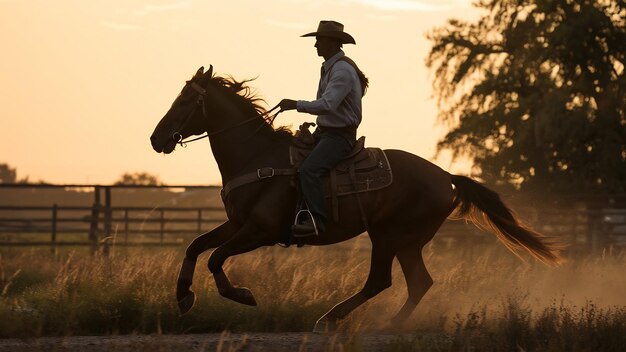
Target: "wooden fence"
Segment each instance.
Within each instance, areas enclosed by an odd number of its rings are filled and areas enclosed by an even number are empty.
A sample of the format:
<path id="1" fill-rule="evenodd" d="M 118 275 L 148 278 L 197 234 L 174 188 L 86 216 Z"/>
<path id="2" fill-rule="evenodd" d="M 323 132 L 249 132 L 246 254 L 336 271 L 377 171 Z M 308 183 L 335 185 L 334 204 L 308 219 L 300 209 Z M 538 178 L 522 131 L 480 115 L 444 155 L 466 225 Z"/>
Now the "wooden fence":
<path id="1" fill-rule="evenodd" d="M 15 217 L 5 217 L 0 214 L 0 233 L 41 234 L 49 234 L 49 240 L 41 241 L 0 241 L 0 245 L 10 246 L 33 245 L 97 245 L 93 241 L 112 240 L 114 236 L 117 244 L 130 245 L 157 243 L 162 244 L 180 244 L 167 239 L 175 235 L 191 235 L 198 234 L 211 227 L 225 221 L 222 208 L 216 207 L 112 207 L 108 208 L 95 206 L 60 206 L 56 204 L 52 206 L 0 206 L 0 213 L 9 211 L 13 213 L 18 212 L 23 216 Z M 59 234 L 89 234 L 90 241 L 65 241 L 59 238 Z M 153 235 L 153 241 L 140 241 L 133 240 L 132 235 Z M 167 224 L 187 224 L 192 226 L 168 228 Z M 133 228 L 132 224 L 141 224 L 141 228 Z M 78 217 L 75 213 L 91 214 Z M 183 217 L 168 216 L 174 213 Z M 49 216 L 40 216 L 46 212 Z M 28 216 L 33 213 L 38 215 Z"/>
<path id="2" fill-rule="evenodd" d="M 34 185 L 18 184 L 12 185 L 0 184 L 0 189 L 40 189 L 44 188 L 89 189 L 93 190 L 93 202 L 92 206 L 78 205 L 60 205 L 56 204 L 44 206 L 20 205 L 0 205 L 0 240 L 0 246 L 65 246 L 90 246 L 94 252 L 101 246 L 106 250 L 110 244 L 126 246 L 149 245 L 180 245 L 186 239 L 211 229 L 226 220 L 223 207 L 217 206 L 194 207 L 188 206 L 113 206 L 112 189 L 138 188 L 157 189 L 217 189 L 213 186 L 198 186 L 178 185 L 174 186 L 96 185 Z"/>
<path id="3" fill-rule="evenodd" d="M 144 188 L 213 189 L 217 195 L 217 188 L 210 186 L 120 186 L 86 185 L 0 185 L 0 189 L 5 188 L 92 188 L 94 199 L 92 206 L 49 205 L 45 206 L 0 205 L 0 246 L 33 246 L 38 245 L 53 246 L 91 246 L 93 252 L 102 246 L 106 251 L 110 244 L 125 246 L 150 245 L 184 245 L 193 237 L 209 230 L 227 220 L 222 206 L 191 207 L 187 206 L 150 207 L 144 206 L 113 206 L 111 190 L 122 188 Z M 528 223 L 541 232 L 561 237 L 568 242 L 573 250 L 598 253 L 610 246 L 626 247 L 626 209 L 621 207 L 568 210 L 550 208 L 544 209 L 517 209 Z M 459 248 L 492 241 L 492 237 L 461 221 L 447 221 L 436 237 L 437 242 Z M 11 239 L 6 234 L 14 234 Z"/>

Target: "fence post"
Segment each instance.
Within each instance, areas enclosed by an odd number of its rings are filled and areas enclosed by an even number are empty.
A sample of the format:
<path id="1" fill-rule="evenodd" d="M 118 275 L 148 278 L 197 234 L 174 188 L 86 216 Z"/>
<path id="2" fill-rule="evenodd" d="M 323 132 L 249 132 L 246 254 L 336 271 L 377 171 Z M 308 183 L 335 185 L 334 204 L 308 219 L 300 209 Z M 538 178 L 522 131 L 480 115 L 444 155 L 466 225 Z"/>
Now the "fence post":
<path id="1" fill-rule="evenodd" d="M 198 212 L 197 227 L 197 231 L 199 235 L 201 231 L 202 219 L 202 209 L 199 209 Z"/>
<path id="2" fill-rule="evenodd" d="M 160 243 L 162 244 L 164 241 L 164 224 L 165 226 L 164 217 L 164 210 L 162 209 L 160 209 Z"/>
<path id="3" fill-rule="evenodd" d="M 92 207 L 91 216 L 91 221 L 89 235 L 89 239 L 91 243 L 91 253 L 95 254 L 98 248 L 98 227 L 100 208 L 101 207 L 100 200 L 100 187 L 96 186 L 94 189 L 94 203 Z"/>
<path id="4" fill-rule="evenodd" d="M 128 243 L 128 226 L 129 228 L 128 219 L 128 209 L 127 207 L 124 211 L 124 242 L 127 243 Z"/>
<path id="5" fill-rule="evenodd" d="M 51 251 L 54 254 L 58 253 L 57 252 L 57 248 L 56 244 L 57 240 L 57 219 L 58 207 L 56 203 L 54 203 L 52 209 L 52 221 L 51 242 L 52 242 Z"/>
<path id="6" fill-rule="evenodd" d="M 105 189 L 105 200 L 104 223 L 104 236 L 103 251 L 103 255 L 108 256 L 109 254 L 110 244 L 112 240 L 112 220 L 111 197 L 111 188 L 107 186 Z"/>

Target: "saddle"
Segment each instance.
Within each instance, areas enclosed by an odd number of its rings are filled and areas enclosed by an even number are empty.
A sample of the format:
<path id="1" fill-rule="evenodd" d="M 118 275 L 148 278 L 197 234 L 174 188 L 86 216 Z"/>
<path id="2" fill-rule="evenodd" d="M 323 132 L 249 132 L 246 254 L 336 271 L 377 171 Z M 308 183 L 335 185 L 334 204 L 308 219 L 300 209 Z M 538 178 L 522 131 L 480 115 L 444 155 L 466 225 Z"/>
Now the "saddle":
<path id="1" fill-rule="evenodd" d="M 365 148 L 365 137 L 361 137 L 357 141 L 353 149 L 324 179 L 324 192 L 326 198 L 331 198 L 333 220 L 337 223 L 339 216 L 338 197 L 350 195 L 355 195 L 364 222 L 367 228 L 367 222 L 359 197 L 360 193 L 382 189 L 392 184 L 392 171 L 386 155 L 380 148 Z M 221 191 L 222 201 L 226 204 L 231 191 L 241 186 L 277 176 L 297 176 L 297 169 L 315 146 L 315 140 L 308 128 L 314 124 L 304 123 L 296 133 L 292 140 L 289 151 L 292 168 L 282 168 L 264 167 L 237 177 L 225 184 Z"/>
<path id="2" fill-rule="evenodd" d="M 392 184 L 393 179 L 390 165 L 386 155 L 383 150 L 379 148 L 365 147 L 365 137 L 360 137 L 346 157 L 323 179 L 325 198 L 331 198 L 333 220 L 338 222 L 338 197 L 356 194 L 360 193 L 382 189 Z M 289 150 L 290 162 L 297 169 L 315 147 L 315 140 L 308 128 L 314 124 L 308 123 L 303 123 L 295 134 Z"/>

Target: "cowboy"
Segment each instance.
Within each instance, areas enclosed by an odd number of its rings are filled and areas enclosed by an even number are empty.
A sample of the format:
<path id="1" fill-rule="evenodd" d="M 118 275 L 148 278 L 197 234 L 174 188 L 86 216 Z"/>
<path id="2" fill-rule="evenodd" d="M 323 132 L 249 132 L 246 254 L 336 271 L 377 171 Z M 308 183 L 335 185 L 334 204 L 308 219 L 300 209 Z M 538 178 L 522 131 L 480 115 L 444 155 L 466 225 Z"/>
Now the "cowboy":
<path id="1" fill-rule="evenodd" d="M 317 115 L 316 123 L 317 127 L 313 134 L 316 144 L 313 150 L 299 168 L 299 177 L 303 198 L 313 219 L 308 218 L 302 222 L 293 226 L 294 234 L 300 236 L 314 235 L 324 232 L 328 217 L 325 202 L 321 177 L 329 172 L 350 152 L 356 141 L 356 131 L 362 119 L 362 107 L 361 100 L 368 86 L 368 80 L 351 59 L 346 57 L 342 49 L 343 44 L 356 44 L 354 38 L 344 31 L 343 24 L 333 21 L 320 21 L 317 31 L 302 35 L 302 37 L 316 37 L 315 47 L 319 56 L 324 57 L 316 100 L 312 101 L 284 99 L 279 104 L 282 110 L 292 110 Z"/>

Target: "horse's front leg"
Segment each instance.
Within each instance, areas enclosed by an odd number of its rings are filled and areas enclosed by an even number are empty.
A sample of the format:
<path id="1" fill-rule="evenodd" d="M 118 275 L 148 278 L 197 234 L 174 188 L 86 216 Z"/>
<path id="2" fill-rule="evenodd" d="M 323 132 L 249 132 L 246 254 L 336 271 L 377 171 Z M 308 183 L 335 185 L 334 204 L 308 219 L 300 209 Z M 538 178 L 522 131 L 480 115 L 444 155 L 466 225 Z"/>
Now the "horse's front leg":
<path id="1" fill-rule="evenodd" d="M 232 285 L 222 268 L 225 261 L 231 256 L 248 252 L 264 245 L 271 245 L 276 242 L 269 233 L 262 231 L 250 221 L 245 224 L 241 229 L 239 229 L 233 237 L 215 250 L 211 255 L 208 262 L 208 267 L 214 277 L 218 291 L 222 296 L 243 304 L 254 306 L 257 304 L 255 299 L 250 290 L 244 287 L 237 287 Z"/>
<path id="2" fill-rule="evenodd" d="M 232 223 L 228 221 L 206 233 L 195 238 L 187 248 L 185 257 L 181 266 L 177 282 L 176 296 L 181 314 L 187 313 L 193 306 L 195 302 L 195 296 L 194 292 L 190 290 L 192 284 L 197 258 L 200 254 L 211 248 L 215 248 L 221 245 L 231 238 L 236 231 L 236 229 Z"/>

